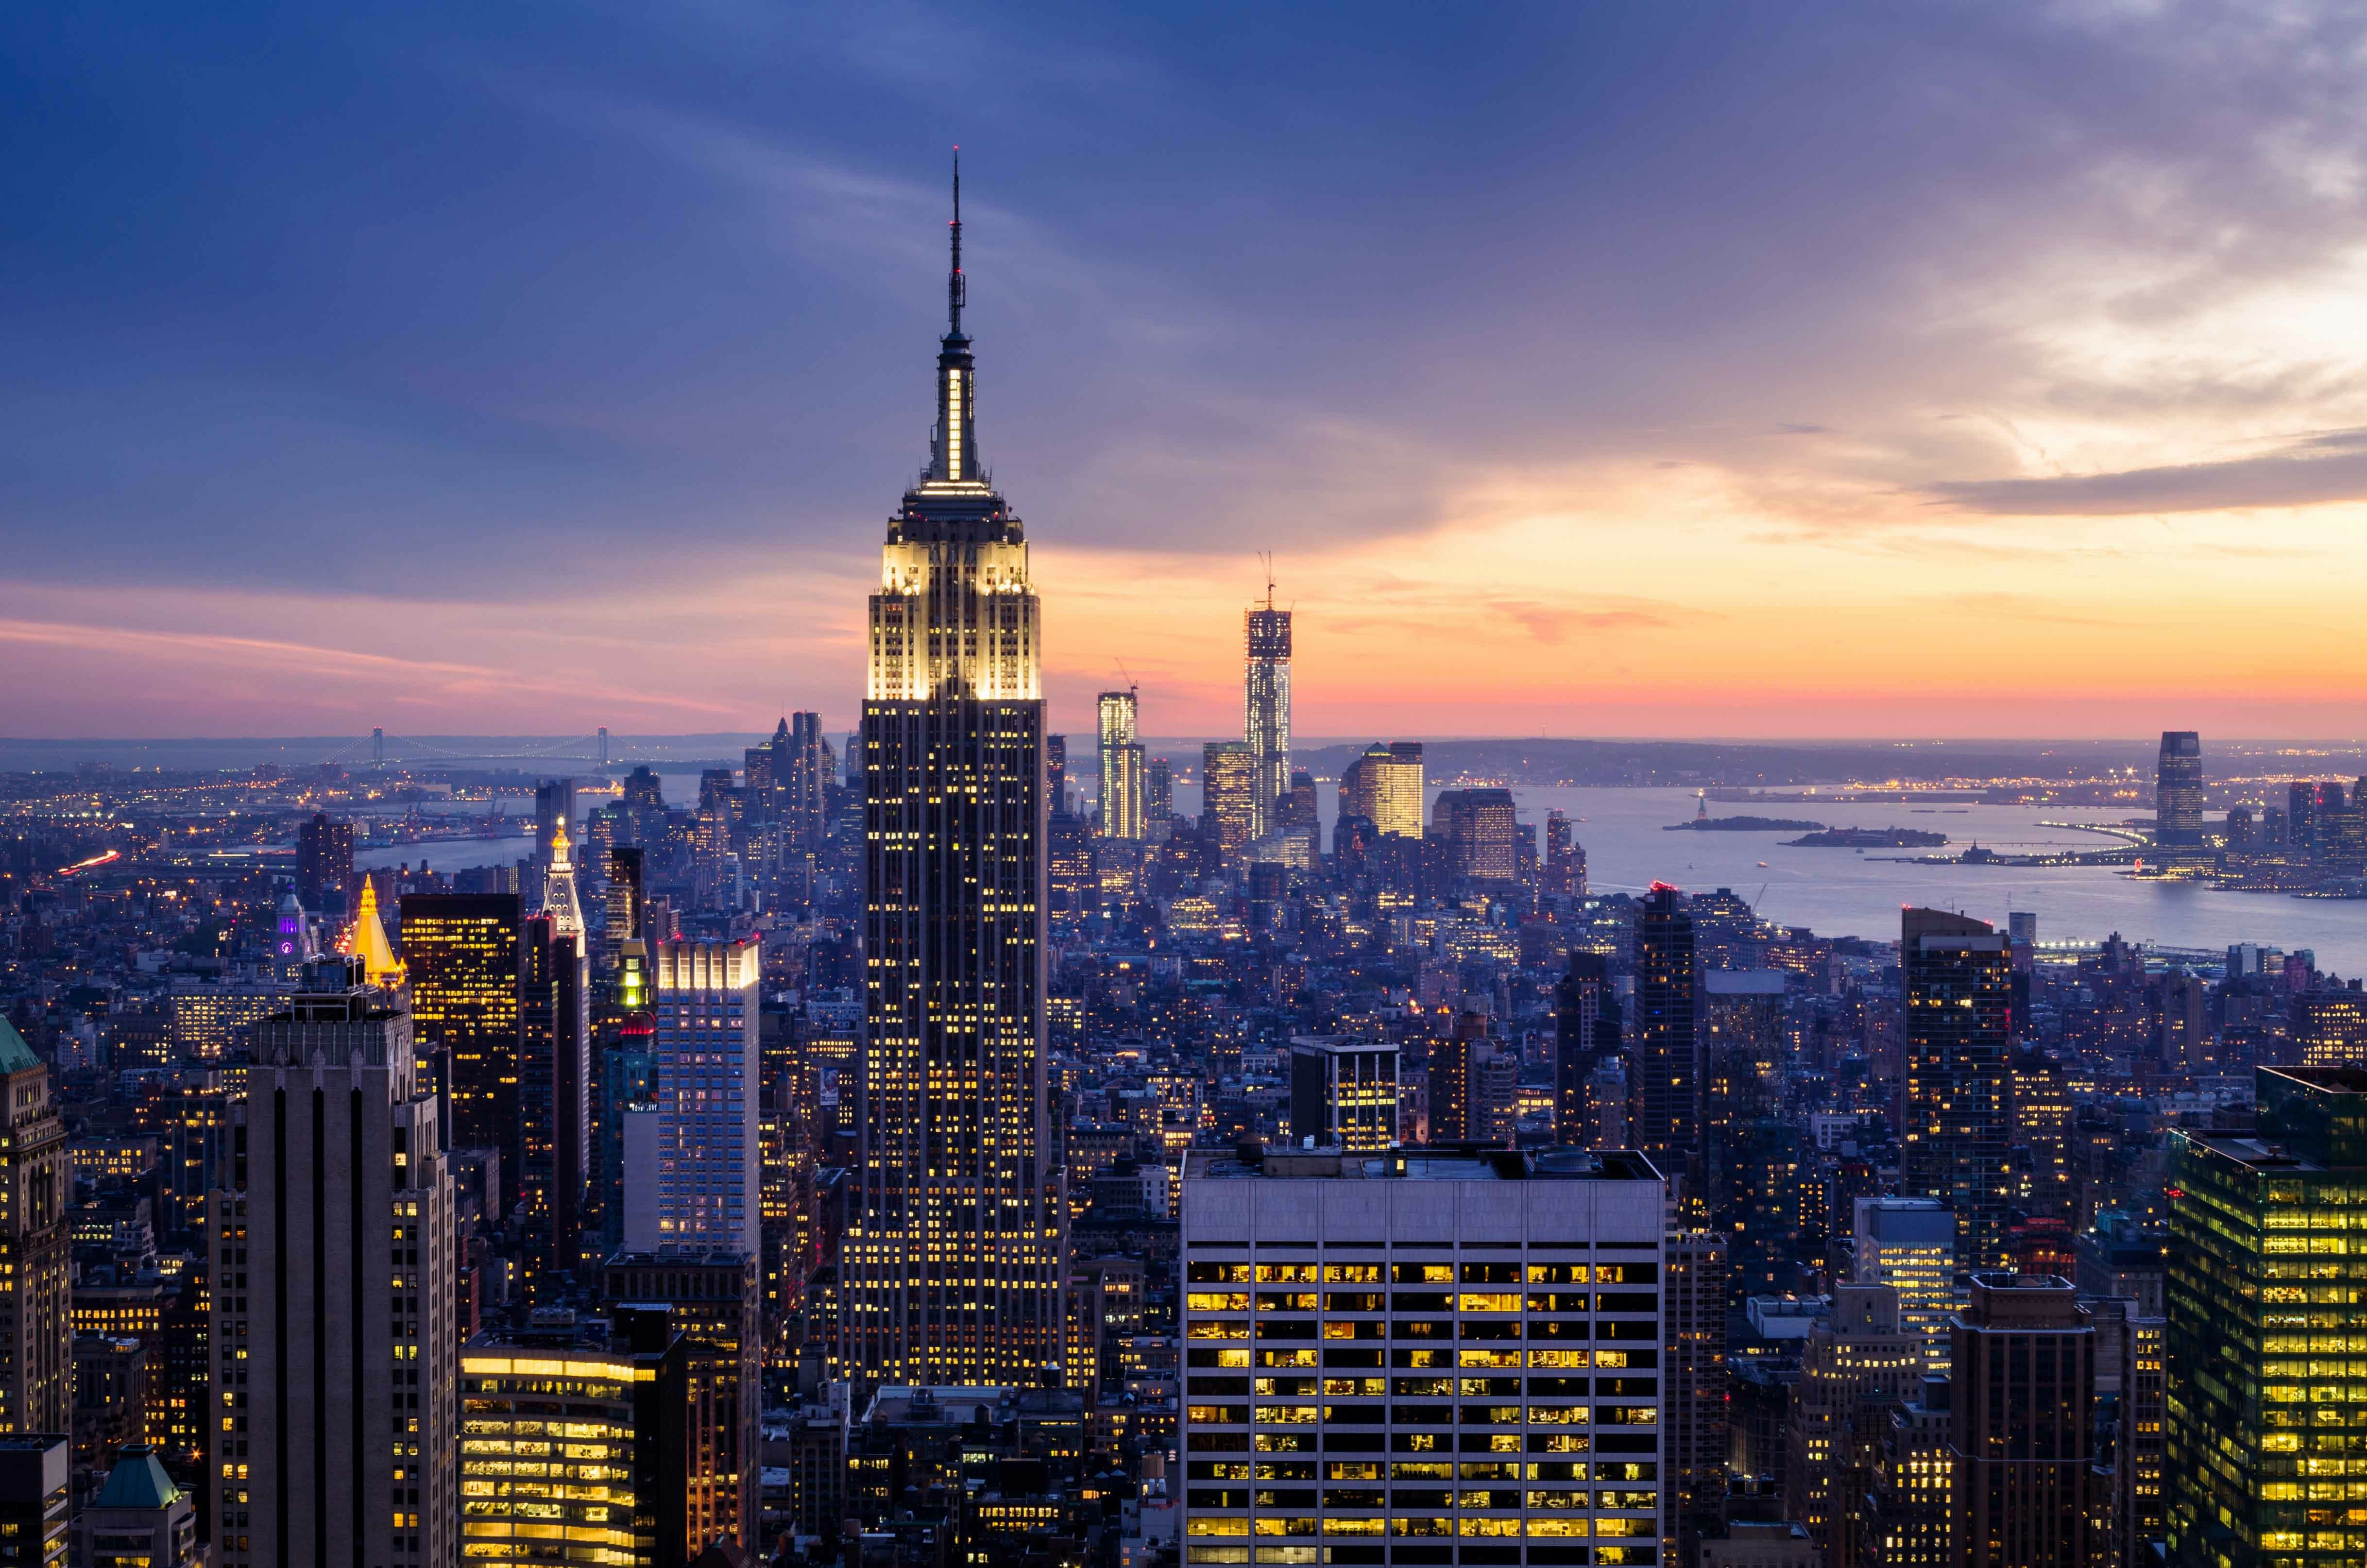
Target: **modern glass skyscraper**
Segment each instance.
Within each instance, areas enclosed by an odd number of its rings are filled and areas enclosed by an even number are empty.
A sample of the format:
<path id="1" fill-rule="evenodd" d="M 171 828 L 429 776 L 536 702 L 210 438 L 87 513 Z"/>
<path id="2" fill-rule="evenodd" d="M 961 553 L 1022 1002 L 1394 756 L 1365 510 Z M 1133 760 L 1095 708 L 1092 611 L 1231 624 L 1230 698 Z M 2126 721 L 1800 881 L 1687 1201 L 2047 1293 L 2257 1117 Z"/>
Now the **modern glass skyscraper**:
<path id="1" fill-rule="evenodd" d="M 2367 1072 L 2350 1066 L 2257 1070 L 2258 1131 L 2251 1136 L 2179 1131 L 2170 1134 L 2171 1242 L 2166 1287 L 2168 1552 L 2172 1568 L 2315 1568 L 2367 1562 L 2367 1531 L 2354 1497 L 2367 1480 L 2367 1271 L 2355 1239 L 2367 1230 Z"/>
<path id="2" fill-rule="evenodd" d="M 1276 801 L 1289 790 L 1290 744 L 1292 611 L 1274 608 L 1272 581 L 1268 580 L 1265 604 L 1245 611 L 1246 667 L 1245 683 L 1245 739 L 1256 762 L 1251 837 L 1262 837 L 1275 825 Z"/>
<path id="3" fill-rule="evenodd" d="M 1101 692 L 1098 699 L 1099 830 L 1103 837 L 1138 841 L 1145 837 L 1145 756 L 1138 736 L 1138 705 L 1136 689 Z"/>
<path id="4" fill-rule="evenodd" d="M 2197 732 L 2163 732 L 2157 758 L 2157 843 L 2165 847 L 2193 846 L 2202 843 L 2203 796 L 2203 761 Z"/>
<path id="5" fill-rule="evenodd" d="M 1044 709 L 1039 680 L 1038 614 L 1023 525 L 985 476 L 975 437 L 971 339 L 964 333 L 957 179 L 948 316 L 936 369 L 938 415 L 928 467 L 889 521 L 879 590 L 870 597 L 869 671 L 863 713 L 865 1013 L 858 1182 L 843 1248 L 844 1355 L 854 1376 L 892 1383 L 1025 1384 L 1059 1354 L 1060 1226 L 1056 1163 L 1047 1143 L 1042 1059 L 1047 812 Z"/>
<path id="6" fill-rule="evenodd" d="M 1228 870 L 1257 834 L 1255 824 L 1260 819 L 1254 796 L 1262 786 L 1258 759 L 1248 743 L 1211 742 L 1204 743 L 1202 833 L 1210 849 Z"/>
<path id="7" fill-rule="evenodd" d="M 2009 939 L 1985 922 L 1941 911 L 1910 908 L 1902 914 L 1901 963 L 1904 982 L 1905 1080 L 1902 1091 L 1901 1194 L 1938 1198 L 1954 1211 L 1958 1234 L 1957 1267 L 1970 1270 L 2011 1267 L 2008 1214 L 2013 1188 L 2009 1164 L 2010 1131 L 2010 953 Z"/>

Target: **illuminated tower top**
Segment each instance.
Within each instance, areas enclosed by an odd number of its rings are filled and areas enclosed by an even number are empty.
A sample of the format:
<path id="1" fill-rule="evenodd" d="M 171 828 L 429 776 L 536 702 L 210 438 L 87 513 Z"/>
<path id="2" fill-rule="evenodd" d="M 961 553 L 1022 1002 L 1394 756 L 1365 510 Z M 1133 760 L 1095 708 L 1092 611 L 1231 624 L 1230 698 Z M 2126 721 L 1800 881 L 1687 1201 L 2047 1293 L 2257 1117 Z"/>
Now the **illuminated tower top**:
<path id="1" fill-rule="evenodd" d="M 961 267 L 957 165 L 948 288 L 949 330 L 942 336 L 936 373 L 938 413 L 928 466 L 889 522 L 879 592 L 872 596 L 867 699 L 871 700 L 1036 700 L 1041 699 L 1036 598 L 1030 585 L 1024 526 L 993 488 L 976 454 L 974 357 L 961 321 L 967 289 Z"/>
<path id="2" fill-rule="evenodd" d="M 546 874 L 543 912 L 552 918 L 554 935 L 577 937 L 580 943 L 585 932 L 571 854 L 571 843 L 565 821 L 557 823 L 553 836 L 551 863 Z"/>
<path id="3" fill-rule="evenodd" d="M 405 966 L 394 956 L 380 918 L 374 883 L 366 874 L 361 880 L 357 911 L 347 936 L 344 950 L 363 960 L 366 978 L 369 984 L 391 989 L 403 984 Z"/>

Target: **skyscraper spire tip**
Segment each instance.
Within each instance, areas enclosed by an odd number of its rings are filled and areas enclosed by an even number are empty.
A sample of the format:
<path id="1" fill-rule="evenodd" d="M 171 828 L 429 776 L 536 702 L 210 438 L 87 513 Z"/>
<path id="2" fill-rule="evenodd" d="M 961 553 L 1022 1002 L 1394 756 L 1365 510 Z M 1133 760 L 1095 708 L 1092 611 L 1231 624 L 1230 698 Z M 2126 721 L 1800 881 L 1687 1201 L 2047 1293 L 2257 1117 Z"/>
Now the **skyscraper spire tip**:
<path id="1" fill-rule="evenodd" d="M 951 261 L 948 286 L 949 313 L 949 337 L 962 337 L 961 312 L 966 301 L 966 290 L 961 264 L 961 222 L 959 208 L 959 182 L 958 144 L 955 145 L 953 163 L 953 215 L 950 226 Z"/>

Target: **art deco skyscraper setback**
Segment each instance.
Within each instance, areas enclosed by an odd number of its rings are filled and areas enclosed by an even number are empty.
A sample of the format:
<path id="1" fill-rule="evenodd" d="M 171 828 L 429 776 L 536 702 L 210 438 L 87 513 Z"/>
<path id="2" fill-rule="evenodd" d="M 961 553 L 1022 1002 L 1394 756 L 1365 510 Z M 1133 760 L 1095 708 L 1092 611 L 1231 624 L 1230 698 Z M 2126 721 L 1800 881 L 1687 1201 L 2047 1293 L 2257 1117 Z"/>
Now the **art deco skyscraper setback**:
<path id="1" fill-rule="evenodd" d="M 1275 826 L 1276 801 L 1289 790 L 1291 689 L 1292 611 L 1274 608 L 1270 578 L 1264 605 L 1245 611 L 1246 665 L 1245 687 L 1245 739 L 1256 762 L 1251 837 L 1263 836 Z"/>
<path id="2" fill-rule="evenodd" d="M 243 1106 L 238 1188 L 210 1194 L 214 1379 L 221 1428 L 213 1435 L 213 1561 L 238 1568 L 282 1568 L 296 1562 L 373 1568 L 452 1562 L 459 1503 L 454 1460 L 457 1340 L 453 1193 L 437 1126 L 436 1095 L 413 1062 L 412 1020 L 396 995 L 365 983 L 357 960 L 320 963 L 287 1010 L 257 1027 Z"/>
<path id="3" fill-rule="evenodd" d="M 871 597 L 868 683 L 863 710 L 865 1006 L 859 1168 L 842 1256 L 845 1361 L 864 1378 L 903 1383 L 1026 1383 L 1058 1354 L 1060 1221 L 1042 1073 L 1047 801 L 1037 618 L 1023 525 L 988 481 L 975 445 L 972 343 L 963 330 L 957 182 L 947 331 L 936 363 L 938 417 L 928 467 L 889 521 L 879 590 Z"/>

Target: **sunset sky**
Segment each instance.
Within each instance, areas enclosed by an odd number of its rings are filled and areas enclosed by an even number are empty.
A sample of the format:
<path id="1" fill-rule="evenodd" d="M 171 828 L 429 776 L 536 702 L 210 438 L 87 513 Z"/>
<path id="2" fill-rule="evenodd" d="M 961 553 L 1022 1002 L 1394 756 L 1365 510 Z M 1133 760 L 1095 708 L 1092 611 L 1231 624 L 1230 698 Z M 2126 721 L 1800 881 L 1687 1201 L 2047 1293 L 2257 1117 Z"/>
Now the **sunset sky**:
<path id="1" fill-rule="evenodd" d="M 1055 723 L 1075 728 L 1124 662 L 1157 735 L 1238 725 L 1241 619 L 1267 549 L 1297 619 L 1297 726 L 1305 734 L 2072 735 L 2353 736 L 2367 731 L 2367 17 L 2357 6 L 2232 4 L 811 7 L 708 0 L 672 6 L 16 6 L 0 15 L 0 733 L 23 736 L 755 730 L 792 707 L 847 723 L 860 694 L 860 626 L 885 519 L 924 456 L 943 288 L 946 155 L 959 142 L 983 452 L 1034 540 Z"/>

